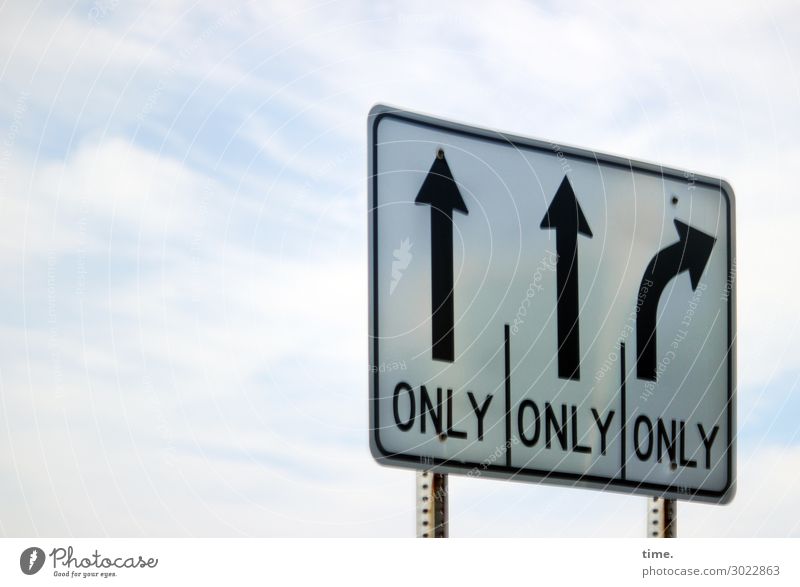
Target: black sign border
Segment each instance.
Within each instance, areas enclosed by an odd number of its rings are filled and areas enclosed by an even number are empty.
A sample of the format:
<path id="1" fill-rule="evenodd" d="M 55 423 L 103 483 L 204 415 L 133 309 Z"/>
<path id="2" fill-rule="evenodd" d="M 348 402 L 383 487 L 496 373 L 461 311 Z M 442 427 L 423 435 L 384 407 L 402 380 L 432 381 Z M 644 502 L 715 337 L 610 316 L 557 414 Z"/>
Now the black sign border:
<path id="1" fill-rule="evenodd" d="M 724 504 L 732 501 L 736 488 L 735 473 L 736 450 L 735 433 L 736 391 L 735 276 L 732 270 L 732 259 L 735 254 L 734 212 L 735 202 L 732 186 L 725 180 L 660 165 L 579 148 L 461 124 L 377 103 L 368 114 L 368 208 L 369 271 L 370 413 L 370 447 L 372 455 L 380 464 L 445 473 L 465 474 L 479 469 L 481 476 L 519 481 L 536 482 L 664 497 Z M 575 158 L 672 179 L 688 180 L 719 190 L 726 203 L 728 292 L 727 300 L 728 330 L 727 473 L 727 482 L 722 490 L 712 490 L 582 474 L 549 471 L 482 463 L 473 463 L 392 452 L 384 448 L 379 439 L 379 375 L 378 292 L 378 217 L 377 194 L 378 129 L 380 121 L 391 118 L 445 132 L 528 150 L 553 153 L 555 145 L 561 153 Z"/>

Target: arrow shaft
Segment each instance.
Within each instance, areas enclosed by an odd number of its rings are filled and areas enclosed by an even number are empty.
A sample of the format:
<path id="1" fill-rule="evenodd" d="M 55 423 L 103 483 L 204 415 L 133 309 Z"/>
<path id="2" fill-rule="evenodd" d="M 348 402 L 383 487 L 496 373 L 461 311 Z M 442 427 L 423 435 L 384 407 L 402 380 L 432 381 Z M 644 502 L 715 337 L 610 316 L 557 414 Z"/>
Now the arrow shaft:
<path id="1" fill-rule="evenodd" d="M 645 272 L 640 285 L 638 297 L 639 310 L 637 317 L 637 378 L 643 380 L 656 381 L 657 371 L 657 316 L 659 300 L 668 283 L 677 275 L 688 268 L 682 262 L 684 245 L 680 242 L 669 246 L 661 251 L 652 259 Z"/>
<path id="2" fill-rule="evenodd" d="M 556 244 L 558 257 L 556 273 L 557 283 L 557 320 L 558 342 L 558 376 L 563 379 L 580 380 L 579 305 L 578 263 L 577 246 L 577 232 L 562 229 L 557 231 Z"/>
<path id="3" fill-rule="evenodd" d="M 435 208 L 431 208 L 431 249 L 432 307 L 432 356 L 434 360 L 454 362 L 454 319 L 453 274 L 453 227 L 452 216 Z"/>

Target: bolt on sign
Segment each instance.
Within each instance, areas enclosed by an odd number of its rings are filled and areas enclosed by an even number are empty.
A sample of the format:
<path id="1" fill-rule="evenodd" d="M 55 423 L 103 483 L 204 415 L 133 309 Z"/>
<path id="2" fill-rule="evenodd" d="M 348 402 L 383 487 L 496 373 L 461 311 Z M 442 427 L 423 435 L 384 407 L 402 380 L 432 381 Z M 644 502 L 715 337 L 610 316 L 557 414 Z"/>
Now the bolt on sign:
<path id="1" fill-rule="evenodd" d="M 735 278 L 734 199 L 730 185 L 720 179 L 567 146 L 468 126 L 380 105 L 369 112 L 369 322 L 371 451 L 379 463 L 410 468 L 722 503 L 732 500 L 735 484 Z"/>

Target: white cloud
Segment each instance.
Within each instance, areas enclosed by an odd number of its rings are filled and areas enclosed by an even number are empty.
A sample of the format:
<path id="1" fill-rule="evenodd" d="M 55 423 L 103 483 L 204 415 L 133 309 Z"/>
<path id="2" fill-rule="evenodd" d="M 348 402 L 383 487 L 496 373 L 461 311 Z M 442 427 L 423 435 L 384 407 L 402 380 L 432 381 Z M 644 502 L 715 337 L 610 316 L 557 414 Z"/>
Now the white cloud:
<path id="1" fill-rule="evenodd" d="M 800 523 L 797 516 L 790 514 L 800 508 L 800 449 L 797 445 L 787 446 L 767 446 L 757 451 L 740 455 L 737 494 L 731 505 L 721 507 L 686 505 L 679 505 L 679 531 L 681 536 L 697 537 L 716 536 L 739 537 L 775 537 L 800 536 Z"/>

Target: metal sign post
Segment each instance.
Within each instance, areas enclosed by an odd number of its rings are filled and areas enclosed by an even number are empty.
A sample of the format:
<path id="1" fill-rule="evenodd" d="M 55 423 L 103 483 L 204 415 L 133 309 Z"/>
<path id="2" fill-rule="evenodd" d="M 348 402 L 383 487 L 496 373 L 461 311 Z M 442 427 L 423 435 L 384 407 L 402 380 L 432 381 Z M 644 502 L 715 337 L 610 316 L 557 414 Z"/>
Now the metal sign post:
<path id="1" fill-rule="evenodd" d="M 653 497 L 648 500 L 647 533 L 648 537 L 655 538 L 677 538 L 677 501 L 675 500 Z"/>
<path id="2" fill-rule="evenodd" d="M 416 477 L 416 537 L 421 538 L 445 538 L 449 537 L 448 526 L 448 480 L 446 474 L 436 474 L 429 471 L 418 471 Z"/>

